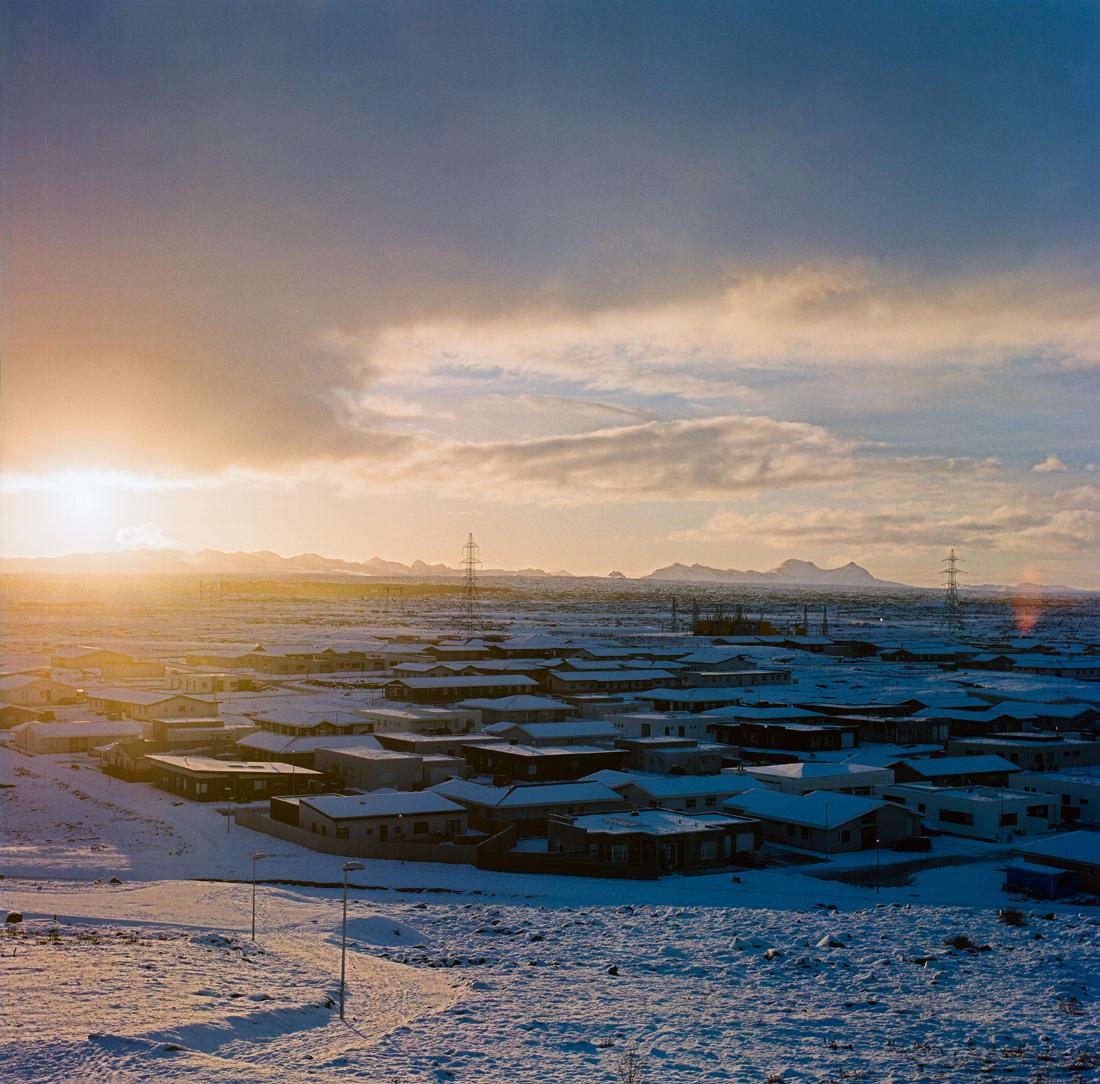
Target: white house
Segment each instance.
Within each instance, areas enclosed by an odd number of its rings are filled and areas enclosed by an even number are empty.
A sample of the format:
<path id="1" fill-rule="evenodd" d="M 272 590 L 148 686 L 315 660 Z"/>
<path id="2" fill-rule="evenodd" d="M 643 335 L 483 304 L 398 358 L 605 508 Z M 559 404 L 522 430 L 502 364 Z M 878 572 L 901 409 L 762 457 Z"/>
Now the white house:
<path id="1" fill-rule="evenodd" d="M 1049 832 L 1057 819 L 1057 803 L 1049 796 L 993 787 L 946 787 L 928 783 L 896 784 L 875 787 L 877 797 L 904 807 L 918 814 L 923 822 L 950 834 L 990 840 Z"/>
<path id="2" fill-rule="evenodd" d="M 771 789 L 790 794 L 800 795 L 819 790 L 866 796 L 872 795 L 874 786 L 893 783 L 894 775 L 891 769 L 854 762 L 828 763 L 812 761 L 802 761 L 791 763 L 746 767 L 745 772 Z"/>
<path id="3" fill-rule="evenodd" d="M 16 747 L 26 752 L 42 754 L 84 752 L 116 742 L 131 741 L 142 738 L 141 724 L 129 721 L 97 719 L 71 722 L 27 722 L 12 728 L 11 732 Z"/>

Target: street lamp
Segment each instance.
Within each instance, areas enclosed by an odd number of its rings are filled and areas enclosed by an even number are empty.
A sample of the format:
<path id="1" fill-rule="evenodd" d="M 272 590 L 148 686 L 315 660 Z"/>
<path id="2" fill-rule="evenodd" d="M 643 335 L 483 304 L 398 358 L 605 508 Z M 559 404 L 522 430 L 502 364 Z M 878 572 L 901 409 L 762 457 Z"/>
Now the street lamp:
<path id="1" fill-rule="evenodd" d="M 352 871 L 365 870 L 365 865 L 360 862 L 352 861 L 343 864 L 344 877 L 343 890 L 343 911 L 341 957 L 340 1000 L 340 1018 L 344 1019 L 345 989 L 346 937 L 347 911 L 347 901 L 348 873 Z"/>
<path id="2" fill-rule="evenodd" d="M 233 791 L 231 783 L 228 780 L 225 789 L 225 793 L 227 800 L 227 811 L 226 815 L 227 833 L 228 834 L 230 830 L 230 823 L 232 816 L 232 803 Z"/>
<path id="3" fill-rule="evenodd" d="M 268 857 L 268 854 L 257 852 L 252 855 L 253 868 L 252 871 L 252 913 L 251 940 L 255 942 L 256 916 L 256 862 L 261 859 Z"/>
<path id="4" fill-rule="evenodd" d="M 825 859 L 827 863 L 829 860 L 830 843 L 829 834 L 829 830 L 828 811 L 829 801 L 824 801 L 825 823 Z"/>

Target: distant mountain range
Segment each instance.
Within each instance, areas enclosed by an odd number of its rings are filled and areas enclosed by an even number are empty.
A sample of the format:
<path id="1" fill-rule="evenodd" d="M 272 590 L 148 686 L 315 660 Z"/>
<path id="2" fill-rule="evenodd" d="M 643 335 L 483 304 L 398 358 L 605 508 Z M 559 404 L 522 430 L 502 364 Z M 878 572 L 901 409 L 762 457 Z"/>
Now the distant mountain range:
<path id="1" fill-rule="evenodd" d="M 271 551 L 225 553 L 217 550 L 205 550 L 194 553 L 168 549 L 152 549 L 74 554 L 50 558 L 16 558 L 0 559 L 0 569 L 9 573 L 18 572 L 56 574 L 162 574 L 185 573 L 206 575 L 279 572 L 330 573 L 378 577 L 410 576 L 417 577 L 458 577 L 463 575 L 462 569 L 416 561 L 409 565 L 376 557 L 364 562 L 351 562 L 310 553 L 285 558 Z M 528 568 L 520 570 L 482 569 L 481 576 L 571 576 L 569 572 Z"/>
<path id="2" fill-rule="evenodd" d="M 865 569 L 851 562 L 836 569 L 822 569 L 811 562 L 789 559 L 768 572 L 717 569 L 697 564 L 689 566 L 677 563 L 657 570 L 642 578 L 646 580 L 657 580 L 751 584 L 766 584 L 887 587 L 908 586 L 903 584 L 878 579 Z"/>
<path id="3" fill-rule="evenodd" d="M 286 558 L 270 551 L 227 553 L 209 549 L 192 553 L 167 548 L 74 554 L 47 558 L 0 558 L 0 571 L 7 573 L 69 574 L 184 574 L 215 575 L 281 573 L 339 574 L 368 577 L 462 577 L 463 570 L 442 564 L 429 564 L 418 560 L 409 565 L 376 557 L 360 563 L 308 553 Z M 789 559 L 767 572 L 720 569 L 698 564 L 670 564 L 634 581 L 667 581 L 671 582 L 891 588 L 911 586 L 897 582 L 879 579 L 854 562 L 832 569 L 823 569 L 808 561 Z M 1091 593 L 1060 585 L 1023 584 L 1015 586 L 984 584 L 964 587 L 967 592 L 1054 594 Z M 532 568 L 513 570 L 491 568 L 480 570 L 483 577 L 573 577 L 573 573 Z M 623 582 L 630 578 L 615 570 L 606 579 Z"/>

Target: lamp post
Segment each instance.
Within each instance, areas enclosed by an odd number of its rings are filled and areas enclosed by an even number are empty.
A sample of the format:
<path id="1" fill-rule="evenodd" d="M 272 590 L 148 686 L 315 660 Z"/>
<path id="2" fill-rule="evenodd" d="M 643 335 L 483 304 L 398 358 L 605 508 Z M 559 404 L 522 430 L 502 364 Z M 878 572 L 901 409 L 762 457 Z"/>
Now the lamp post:
<path id="1" fill-rule="evenodd" d="M 343 864 L 344 877 L 343 892 L 343 910 L 341 956 L 340 999 L 340 1018 L 344 1019 L 345 995 L 346 934 L 347 912 L 347 900 L 348 872 L 362 870 L 366 868 L 362 862 L 351 861 Z"/>
<path id="2" fill-rule="evenodd" d="M 252 909 L 251 940 L 255 942 L 256 922 L 256 862 L 261 859 L 268 857 L 268 854 L 257 852 L 252 855 Z"/>
<path id="3" fill-rule="evenodd" d="M 829 801 L 824 801 L 825 821 L 825 859 L 827 863 L 830 858 L 830 847 L 829 830 L 828 811 Z"/>
<path id="4" fill-rule="evenodd" d="M 233 792 L 231 783 L 227 781 L 225 791 L 227 799 L 227 812 L 226 816 L 227 830 L 227 835 L 230 830 L 230 823 L 232 815 L 232 798 Z"/>

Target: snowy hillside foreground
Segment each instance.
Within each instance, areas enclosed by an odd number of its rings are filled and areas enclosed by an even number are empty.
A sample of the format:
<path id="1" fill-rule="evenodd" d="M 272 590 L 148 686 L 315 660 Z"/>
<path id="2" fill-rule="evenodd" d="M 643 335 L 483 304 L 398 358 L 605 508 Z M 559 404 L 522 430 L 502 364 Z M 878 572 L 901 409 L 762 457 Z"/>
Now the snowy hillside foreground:
<path id="1" fill-rule="evenodd" d="M 386 900 L 356 892 L 349 909 L 348 1013 L 341 1024 L 335 1005 L 340 915 L 338 890 L 263 888 L 257 947 L 240 934 L 213 934 L 247 914 L 249 886 L 162 882 L 135 886 L 6 885 L 5 902 L 24 908 L 25 920 L 3 936 L 3 1040 L 0 1073 L 5 1081 L 217 1082 L 349 1080 L 382 1081 L 618 1081 L 617 1059 L 636 1046 L 649 1082 L 776 1081 L 1097 1080 L 1098 1025 L 1090 987 L 1100 976 L 1100 926 L 1094 916 L 1029 914 L 1023 927 L 1004 926 L 986 909 L 877 906 L 845 912 L 639 906 L 568 907 L 492 901 Z M 980 950 L 947 948 L 944 940 L 962 934 Z"/>
<path id="2" fill-rule="evenodd" d="M 249 944 L 251 885 L 185 879 L 216 876 L 247 883 L 254 851 L 272 853 L 258 865 L 261 878 L 339 882 L 341 861 L 229 824 L 219 808 L 181 802 L 147 785 L 112 782 L 79 757 L 27 757 L 0 749 L 0 826 L 4 831 L 0 908 L 25 915 L 0 935 L 0 1081 L 144 1084 L 181 1080 L 210 1082 L 356 1080 L 375 1082 L 515 1081 L 618 1082 L 617 1060 L 636 1043 L 648 1082 L 894 1080 L 1099 1081 L 1100 1027 L 1092 987 L 1100 973 L 1100 928 L 1097 910 L 1029 904 L 1024 928 L 997 923 L 1005 848 L 938 837 L 931 857 L 966 862 L 894 877 L 914 856 L 884 852 L 882 893 L 841 880 L 867 856 L 773 868 L 639 883 L 497 874 L 465 867 L 375 861 L 351 879 L 348 1020 L 337 1015 L 339 889 L 261 883 L 258 889 L 258 949 Z M 948 948 L 943 941 L 961 933 L 987 952 Z"/>

